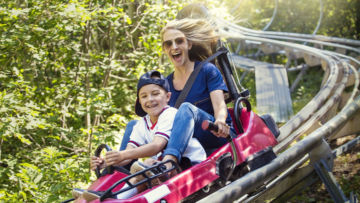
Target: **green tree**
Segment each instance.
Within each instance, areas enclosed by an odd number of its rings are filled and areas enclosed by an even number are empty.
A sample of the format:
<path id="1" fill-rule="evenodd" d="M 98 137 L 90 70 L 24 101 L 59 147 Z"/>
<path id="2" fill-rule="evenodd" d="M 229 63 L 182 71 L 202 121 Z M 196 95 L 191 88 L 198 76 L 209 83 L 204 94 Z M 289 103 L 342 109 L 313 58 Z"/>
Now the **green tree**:
<path id="1" fill-rule="evenodd" d="M 118 144 L 127 122 L 136 117 L 133 113 L 137 78 L 148 69 L 159 69 L 167 73 L 171 71 L 169 63 L 162 54 L 159 33 L 166 21 L 174 19 L 178 11 L 190 1 L 130 0 L 0 0 L 0 202 L 51 202 L 70 197 L 70 189 L 74 187 L 86 186 L 92 178 L 89 172 L 88 158 L 99 143 L 106 143 L 114 147 Z M 359 38 L 359 3 L 354 0 L 349 0 L 344 5 L 342 0 L 327 1 L 323 4 L 326 9 L 325 16 L 318 34 L 354 38 Z M 309 1 L 303 3 L 292 0 L 279 2 L 279 12 L 269 30 L 307 33 L 311 33 L 317 24 L 318 8 Z M 273 12 L 274 2 L 269 0 L 245 1 L 238 7 L 236 2 L 228 0 L 224 2 L 206 2 L 209 8 L 230 8 L 234 18 L 247 27 L 261 29 L 267 24 Z M 344 11 L 337 11 L 340 6 Z"/>
<path id="2" fill-rule="evenodd" d="M 126 123 L 135 116 L 133 112 L 137 78 L 147 70 L 156 68 L 164 71 L 168 63 L 161 60 L 162 56 L 159 32 L 166 20 L 172 20 L 182 5 L 178 2 L 139 1 L 91 1 L 73 0 L 65 1 L 16 0 L 0 2 L 0 75 L 1 79 L 0 88 L 0 161 L 0 201 L 13 202 L 51 202 L 69 197 L 69 189 L 79 184 L 86 184 L 90 179 L 88 158 L 99 143 L 105 143 L 115 146 L 122 134 Z"/>
<path id="3" fill-rule="evenodd" d="M 301 1 L 291 0 L 279 0 L 276 15 L 271 25 L 267 30 L 272 31 L 291 32 L 309 34 L 313 33 L 317 25 L 320 15 L 321 1 L 323 6 L 323 14 L 319 30 L 316 34 L 354 39 L 359 39 L 360 35 L 360 16 L 359 12 L 360 6 L 360 2 L 356 0 L 327 0 L 317 1 L 305 0 Z M 245 27 L 260 30 L 264 28 L 270 21 L 275 8 L 275 0 L 245 0 L 241 1 L 231 0 L 227 0 L 224 5 L 229 9 L 227 9 L 234 17 L 236 22 Z"/>

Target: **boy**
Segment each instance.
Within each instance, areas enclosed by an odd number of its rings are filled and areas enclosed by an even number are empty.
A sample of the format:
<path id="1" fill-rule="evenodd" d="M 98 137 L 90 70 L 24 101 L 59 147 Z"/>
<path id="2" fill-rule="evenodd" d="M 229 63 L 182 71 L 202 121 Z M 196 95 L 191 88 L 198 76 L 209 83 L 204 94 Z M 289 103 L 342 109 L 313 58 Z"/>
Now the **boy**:
<path id="1" fill-rule="evenodd" d="M 129 142 L 126 149 L 122 151 L 110 151 L 106 153 L 105 161 L 97 157 L 92 157 L 91 162 L 91 168 L 95 169 L 98 165 L 105 166 L 113 165 L 122 166 L 129 164 L 134 159 L 148 157 L 152 157 L 153 160 L 147 160 L 146 163 L 153 163 L 157 159 L 161 157 L 161 153 L 166 146 L 169 139 L 177 109 L 169 106 L 167 104 L 171 96 L 170 88 L 167 79 L 157 71 L 153 70 L 141 76 L 138 82 L 137 89 L 137 98 L 135 108 L 136 114 L 143 117 L 135 125 L 131 134 Z M 190 139 L 188 146 L 183 154 L 183 157 L 187 157 L 191 163 L 199 163 L 206 159 L 206 153 L 199 142 L 195 137 Z M 122 199 L 128 198 L 134 195 L 138 192 L 136 188 L 134 188 L 118 195 L 117 198 Z M 83 197 L 90 201 L 90 195 L 94 198 L 99 197 L 94 193 L 88 192 L 84 192 Z M 135 162 L 131 168 L 132 172 L 137 171 L 141 164 Z M 132 180 L 136 182 L 138 180 Z"/>

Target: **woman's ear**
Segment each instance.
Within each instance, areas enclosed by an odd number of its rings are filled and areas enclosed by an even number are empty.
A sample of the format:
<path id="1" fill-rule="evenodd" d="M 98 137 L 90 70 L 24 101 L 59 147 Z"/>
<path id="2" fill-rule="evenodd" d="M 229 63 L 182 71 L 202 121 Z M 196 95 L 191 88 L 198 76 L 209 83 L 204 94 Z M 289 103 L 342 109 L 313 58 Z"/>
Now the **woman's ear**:
<path id="1" fill-rule="evenodd" d="M 191 50 L 192 46 L 192 42 L 188 40 L 188 50 Z"/>

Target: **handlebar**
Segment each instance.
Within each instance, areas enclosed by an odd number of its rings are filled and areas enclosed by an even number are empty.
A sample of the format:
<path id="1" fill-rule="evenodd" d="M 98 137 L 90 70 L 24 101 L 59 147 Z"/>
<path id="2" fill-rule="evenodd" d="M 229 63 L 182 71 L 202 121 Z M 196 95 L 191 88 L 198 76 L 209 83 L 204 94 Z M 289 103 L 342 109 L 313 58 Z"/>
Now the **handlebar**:
<path id="1" fill-rule="evenodd" d="M 229 133 L 230 135 L 226 137 L 226 138 L 229 143 L 231 147 L 233 157 L 232 166 L 230 171 L 229 174 L 232 174 L 234 169 L 235 169 L 238 159 L 238 156 L 237 149 L 233 140 L 233 138 L 236 138 L 237 136 L 235 132 L 230 129 Z M 218 126 L 213 123 L 213 122 L 208 120 L 204 120 L 202 123 L 202 129 L 205 130 L 211 130 L 218 131 Z M 231 175 L 227 176 L 230 177 L 230 176 Z"/>
<path id="2" fill-rule="evenodd" d="M 214 131 L 218 131 L 218 126 L 211 121 L 209 120 L 204 120 L 202 123 L 202 129 L 205 130 Z M 236 138 L 237 137 L 236 133 L 234 133 L 230 128 L 229 134 L 231 135 L 227 137 L 228 141 L 231 142 L 233 138 Z"/>
<path id="3" fill-rule="evenodd" d="M 111 151 L 111 149 L 108 145 L 104 144 L 100 144 L 102 145 L 99 145 L 97 149 L 95 150 L 95 154 L 93 154 L 97 157 L 100 157 L 100 154 L 103 149 L 106 149 L 106 151 Z M 101 177 L 100 166 L 97 166 L 96 171 L 95 169 L 95 173 L 98 179 L 99 178 Z M 109 174 L 113 173 L 114 168 L 111 166 L 107 166 L 105 169 L 107 170 L 107 174 Z"/>

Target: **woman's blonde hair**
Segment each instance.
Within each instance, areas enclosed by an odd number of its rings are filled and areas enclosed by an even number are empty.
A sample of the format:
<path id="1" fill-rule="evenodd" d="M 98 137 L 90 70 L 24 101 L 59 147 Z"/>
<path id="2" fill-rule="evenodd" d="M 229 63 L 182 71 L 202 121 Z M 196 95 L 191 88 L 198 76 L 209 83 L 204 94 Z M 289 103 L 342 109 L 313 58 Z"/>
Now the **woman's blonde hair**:
<path id="1" fill-rule="evenodd" d="M 195 19 L 185 18 L 183 19 L 171 21 L 162 29 L 160 33 L 162 42 L 164 33 L 168 30 L 173 29 L 181 31 L 185 35 L 186 39 L 192 43 L 192 47 L 189 51 L 189 57 L 191 61 L 197 60 L 201 61 L 207 58 L 213 54 L 216 48 L 216 44 L 219 37 L 215 32 L 215 28 L 209 23 L 203 19 Z"/>

